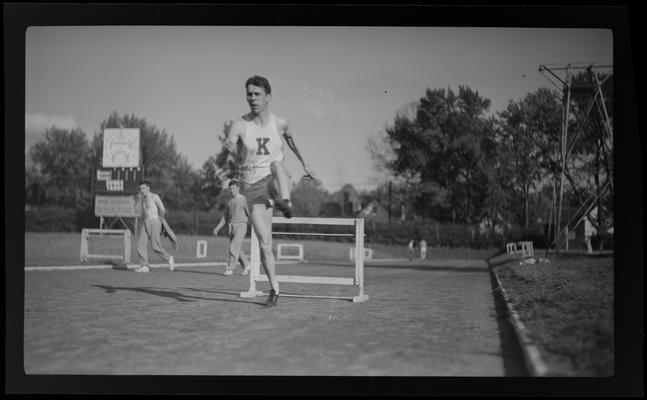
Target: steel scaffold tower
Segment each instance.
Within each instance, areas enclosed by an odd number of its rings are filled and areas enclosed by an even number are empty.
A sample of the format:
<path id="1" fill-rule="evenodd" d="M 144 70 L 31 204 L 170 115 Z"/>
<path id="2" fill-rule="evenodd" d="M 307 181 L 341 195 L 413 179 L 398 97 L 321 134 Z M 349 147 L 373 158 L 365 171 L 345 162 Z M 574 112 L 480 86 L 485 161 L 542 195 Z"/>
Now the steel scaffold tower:
<path id="1" fill-rule="evenodd" d="M 610 162 L 613 156 L 613 130 L 602 88 L 612 80 L 614 67 L 610 64 L 597 65 L 592 63 L 573 62 L 565 64 L 541 64 L 539 70 L 562 94 L 562 121 L 560 147 L 560 170 L 559 199 L 555 206 L 557 210 L 553 214 L 555 219 L 553 240 L 548 247 L 555 244 L 555 250 L 559 251 L 559 241 L 563 240 L 568 249 L 568 226 L 577 226 L 593 209 L 596 204 L 601 205 L 601 200 L 613 195 L 613 166 Z M 581 197 L 581 191 L 575 178 L 571 175 L 568 162 L 574 148 L 585 130 L 597 141 L 598 161 L 602 160 L 601 168 L 594 175 L 596 190 L 584 200 Z M 565 179 L 569 182 L 580 203 L 578 211 L 562 226 L 562 215 Z M 574 70 L 588 78 L 587 84 L 573 85 L 573 75 Z M 613 212 L 598 206 L 598 221 L 604 221 L 604 212 L 608 212 L 607 219 L 613 219 Z M 573 93 L 586 100 L 586 106 L 582 107 L 574 102 Z M 606 229 L 605 224 L 593 223 L 599 233 L 604 233 Z M 576 122 L 576 127 L 569 140 L 569 126 L 570 122 Z M 607 179 L 602 183 L 598 182 L 601 175 Z M 602 129 L 595 129 L 601 125 Z M 599 71 L 604 71 L 601 76 Z M 577 218 L 577 222 L 571 224 Z"/>

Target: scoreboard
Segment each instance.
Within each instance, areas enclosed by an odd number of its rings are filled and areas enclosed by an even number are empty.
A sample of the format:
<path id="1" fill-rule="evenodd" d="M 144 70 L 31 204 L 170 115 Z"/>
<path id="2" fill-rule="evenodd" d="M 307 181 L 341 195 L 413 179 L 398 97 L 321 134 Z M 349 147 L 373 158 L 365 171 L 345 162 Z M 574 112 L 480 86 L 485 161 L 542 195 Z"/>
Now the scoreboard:
<path id="1" fill-rule="evenodd" d="M 143 178 L 141 168 L 107 168 L 97 167 L 96 174 L 94 181 L 94 192 L 97 194 L 135 194 L 138 190 L 138 184 Z"/>
<path id="2" fill-rule="evenodd" d="M 135 200 L 138 190 L 139 182 L 144 178 L 141 163 L 140 129 L 136 128 L 114 128 L 103 130 L 103 155 L 96 168 L 96 172 L 93 178 L 93 187 L 95 195 L 95 215 L 103 217 L 135 217 L 139 214 L 135 209 Z"/>

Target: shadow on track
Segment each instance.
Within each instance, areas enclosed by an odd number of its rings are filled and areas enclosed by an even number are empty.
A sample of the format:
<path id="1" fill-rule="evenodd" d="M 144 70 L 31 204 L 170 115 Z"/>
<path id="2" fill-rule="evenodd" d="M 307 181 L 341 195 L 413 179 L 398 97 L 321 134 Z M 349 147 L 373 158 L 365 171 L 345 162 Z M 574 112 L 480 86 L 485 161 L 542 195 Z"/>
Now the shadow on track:
<path id="1" fill-rule="evenodd" d="M 228 302 L 237 302 L 251 304 L 256 304 L 260 306 L 264 306 L 264 304 L 249 301 L 212 298 L 187 295 L 174 291 L 160 289 L 141 287 L 119 287 L 104 285 L 91 285 L 91 286 L 105 290 L 107 293 L 112 294 L 121 291 L 128 291 L 141 293 L 163 297 L 176 299 L 177 301 L 184 302 L 191 302 L 198 301 L 192 299 Z M 216 292 L 214 293 L 233 294 L 230 292 Z M 188 289 L 191 290 L 200 291 L 200 289 Z"/>
<path id="2" fill-rule="evenodd" d="M 213 275 L 217 275 L 224 276 L 224 268 L 222 272 L 220 271 L 200 271 L 182 268 L 176 268 L 174 272 L 175 273 L 187 273 L 200 274 Z"/>

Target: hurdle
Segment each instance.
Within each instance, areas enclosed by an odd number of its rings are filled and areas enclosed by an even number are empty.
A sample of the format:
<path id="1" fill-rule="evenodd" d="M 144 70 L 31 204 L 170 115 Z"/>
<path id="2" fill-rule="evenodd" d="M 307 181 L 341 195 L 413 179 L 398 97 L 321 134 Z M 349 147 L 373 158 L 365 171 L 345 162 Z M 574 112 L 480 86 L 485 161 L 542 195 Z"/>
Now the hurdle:
<path id="1" fill-rule="evenodd" d="M 364 218 L 315 218 L 293 217 L 289 219 L 282 217 L 273 217 L 273 223 L 290 224 L 331 225 L 355 226 L 355 234 L 334 234 L 326 233 L 318 234 L 291 232 L 272 232 L 274 234 L 342 236 L 354 236 L 358 256 L 355 260 L 355 273 L 353 278 L 347 277 L 331 277 L 288 275 L 276 275 L 277 281 L 282 282 L 320 284 L 353 285 L 357 286 L 359 291 L 358 295 L 350 297 L 334 296 L 281 294 L 282 296 L 293 297 L 334 298 L 351 300 L 355 302 L 363 302 L 369 300 L 369 295 L 364 293 Z M 249 290 L 240 293 L 240 297 L 253 297 L 265 295 L 262 291 L 256 290 L 256 282 L 269 282 L 267 275 L 260 273 L 260 245 L 252 226 L 251 241 L 251 254 L 250 265 L 251 269 L 249 275 L 250 285 Z"/>
<path id="2" fill-rule="evenodd" d="M 122 260 L 122 262 L 126 264 L 130 263 L 131 237 L 131 232 L 127 229 L 93 229 L 83 228 L 82 230 L 80 250 L 80 258 L 81 262 L 86 262 L 91 258 L 95 258 L 106 259 L 104 258 Z M 105 254 L 89 254 L 89 238 L 93 237 L 97 238 L 106 237 L 117 237 L 123 235 L 124 245 L 123 255 Z"/>
<path id="3" fill-rule="evenodd" d="M 514 242 L 510 242 L 506 244 L 506 248 L 507 254 L 516 254 L 517 252 L 517 244 Z"/>
<path id="4" fill-rule="evenodd" d="M 525 257 L 534 257 L 534 253 L 533 242 L 531 241 L 524 241 L 517 243 L 520 245 L 521 249 L 521 254 Z"/>
<path id="5" fill-rule="evenodd" d="M 510 242 L 506 244 L 506 249 L 507 253 L 512 255 L 515 254 L 520 254 L 524 257 L 534 257 L 533 241 L 521 241 L 519 242 Z"/>
<path id="6" fill-rule="evenodd" d="M 291 259 L 300 261 L 304 261 L 304 253 L 303 244 L 298 244 L 282 243 L 277 245 L 277 251 L 276 260 L 289 260 Z M 296 248 L 299 254 L 296 255 L 291 255 L 285 254 L 281 251 L 286 248 Z"/>

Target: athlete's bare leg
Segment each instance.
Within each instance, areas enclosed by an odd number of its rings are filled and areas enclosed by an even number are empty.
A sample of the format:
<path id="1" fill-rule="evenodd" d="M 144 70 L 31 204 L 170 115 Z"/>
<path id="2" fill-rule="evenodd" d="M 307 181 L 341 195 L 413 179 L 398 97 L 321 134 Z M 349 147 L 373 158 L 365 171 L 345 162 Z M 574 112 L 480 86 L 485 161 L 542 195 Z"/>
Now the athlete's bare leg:
<path id="1" fill-rule="evenodd" d="M 282 211 L 287 218 L 291 218 L 291 198 L 290 194 L 291 190 L 291 183 L 289 174 L 283 162 L 275 161 L 270 164 L 270 169 L 272 173 L 272 182 L 277 193 L 279 193 L 279 199 L 275 199 L 274 203 L 279 210 Z"/>
<path id="2" fill-rule="evenodd" d="M 268 208 L 262 204 L 254 204 L 251 214 L 251 221 L 259 242 L 261 257 L 261 263 L 268 277 L 271 287 L 275 294 L 279 294 L 279 285 L 276 277 L 274 257 L 272 251 L 272 236 L 271 232 L 272 228 L 272 222 L 273 208 Z"/>

